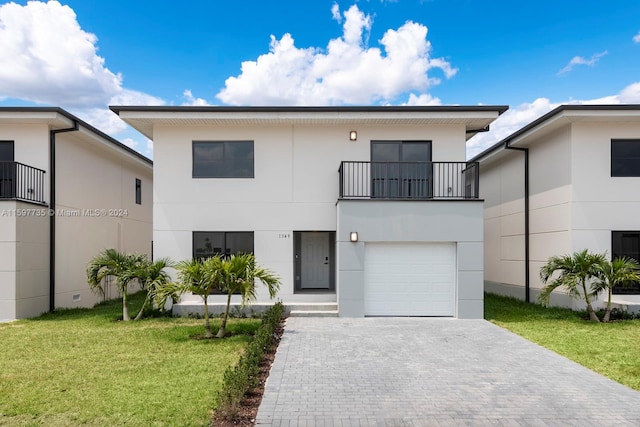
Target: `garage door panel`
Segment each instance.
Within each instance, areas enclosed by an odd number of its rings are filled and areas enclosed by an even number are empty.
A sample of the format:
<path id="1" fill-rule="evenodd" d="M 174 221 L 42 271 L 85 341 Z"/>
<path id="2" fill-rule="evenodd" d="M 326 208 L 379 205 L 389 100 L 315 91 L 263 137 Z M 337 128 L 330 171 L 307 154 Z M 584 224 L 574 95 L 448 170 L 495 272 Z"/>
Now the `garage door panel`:
<path id="1" fill-rule="evenodd" d="M 366 243 L 365 248 L 365 315 L 410 316 L 453 316 L 455 312 L 455 245 L 451 243 Z"/>

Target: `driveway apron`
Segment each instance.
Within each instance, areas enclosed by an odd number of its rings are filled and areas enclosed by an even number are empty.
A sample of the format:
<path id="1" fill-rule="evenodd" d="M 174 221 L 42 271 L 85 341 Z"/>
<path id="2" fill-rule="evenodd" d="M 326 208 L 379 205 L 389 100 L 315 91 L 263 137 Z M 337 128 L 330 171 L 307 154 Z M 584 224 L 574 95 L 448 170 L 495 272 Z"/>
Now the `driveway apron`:
<path id="1" fill-rule="evenodd" d="M 486 321 L 433 318 L 288 318 L 255 423 L 261 426 L 526 426 L 640 426 L 640 393 L 597 374 L 573 362 Z"/>

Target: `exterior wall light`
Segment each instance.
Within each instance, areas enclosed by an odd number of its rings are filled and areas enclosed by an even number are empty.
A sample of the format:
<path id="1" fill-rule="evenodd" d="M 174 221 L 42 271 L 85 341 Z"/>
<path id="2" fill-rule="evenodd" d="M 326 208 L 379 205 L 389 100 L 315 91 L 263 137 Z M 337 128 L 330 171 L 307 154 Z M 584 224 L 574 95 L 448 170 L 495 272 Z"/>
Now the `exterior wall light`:
<path id="1" fill-rule="evenodd" d="M 350 232 L 350 241 L 353 242 L 358 242 L 358 232 Z"/>
<path id="2" fill-rule="evenodd" d="M 357 139 L 357 131 L 353 130 L 351 132 L 350 130 L 349 137 L 350 141 L 356 141 Z"/>

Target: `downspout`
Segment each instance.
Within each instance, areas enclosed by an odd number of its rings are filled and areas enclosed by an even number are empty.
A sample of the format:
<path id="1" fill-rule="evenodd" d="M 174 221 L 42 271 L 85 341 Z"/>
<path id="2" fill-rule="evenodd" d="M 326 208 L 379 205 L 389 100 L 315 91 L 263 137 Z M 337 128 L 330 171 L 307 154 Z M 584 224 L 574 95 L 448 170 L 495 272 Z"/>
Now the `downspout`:
<path id="1" fill-rule="evenodd" d="M 55 310 L 55 229 L 56 207 L 56 195 L 55 188 L 56 174 L 55 149 L 56 135 L 60 133 L 76 131 L 79 129 L 78 122 L 74 119 L 73 127 L 69 128 L 54 130 L 50 130 L 49 153 L 50 190 L 49 201 L 49 213 L 50 231 L 49 235 L 50 239 L 49 250 L 49 311 L 52 312 Z"/>
<path id="2" fill-rule="evenodd" d="M 529 226 L 530 222 L 529 207 L 529 153 L 528 148 L 513 147 L 509 146 L 509 140 L 505 144 L 505 149 L 520 151 L 524 153 L 524 197 L 525 235 L 525 301 L 530 303 L 530 246 L 529 242 L 530 232 Z"/>

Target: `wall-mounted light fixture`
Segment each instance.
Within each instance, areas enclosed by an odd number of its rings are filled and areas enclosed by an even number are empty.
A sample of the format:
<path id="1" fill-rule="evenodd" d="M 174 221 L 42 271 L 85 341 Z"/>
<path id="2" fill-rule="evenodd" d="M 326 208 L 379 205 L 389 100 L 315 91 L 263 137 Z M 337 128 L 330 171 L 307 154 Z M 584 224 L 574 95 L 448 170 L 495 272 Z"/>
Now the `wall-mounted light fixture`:
<path id="1" fill-rule="evenodd" d="M 350 241 L 353 242 L 358 242 L 358 232 L 350 232 Z"/>
<path id="2" fill-rule="evenodd" d="M 349 137 L 350 141 L 356 141 L 357 139 L 357 131 L 353 130 L 351 132 L 350 130 Z"/>

